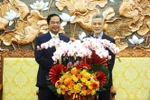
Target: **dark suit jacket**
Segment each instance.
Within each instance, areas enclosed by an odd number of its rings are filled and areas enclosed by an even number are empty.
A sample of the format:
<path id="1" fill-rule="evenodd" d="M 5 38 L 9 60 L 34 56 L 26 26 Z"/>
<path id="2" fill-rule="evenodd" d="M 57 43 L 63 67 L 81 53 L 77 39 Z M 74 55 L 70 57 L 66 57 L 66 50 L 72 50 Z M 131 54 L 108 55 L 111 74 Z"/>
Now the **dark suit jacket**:
<path id="1" fill-rule="evenodd" d="M 52 38 L 49 32 L 45 33 L 47 34 L 38 35 L 40 36 L 36 37 L 35 42 L 35 51 L 34 53 L 36 62 L 39 64 L 39 68 L 37 78 L 37 82 L 36 86 L 41 87 L 47 87 L 46 80 L 46 76 L 48 73 L 50 69 L 54 64 L 54 61 L 52 59 L 53 54 L 56 50 L 55 47 L 49 48 L 47 49 L 37 50 L 37 46 L 39 46 L 43 43 L 49 41 L 51 38 L 52 40 Z M 65 41 L 63 42 L 68 42 L 70 39 L 66 36 L 62 34 L 59 34 L 60 41 L 61 40 Z"/>
<path id="2" fill-rule="evenodd" d="M 105 87 L 111 87 L 113 83 L 112 80 L 112 71 L 114 66 L 115 60 L 115 54 L 113 53 L 108 49 L 107 50 L 109 51 L 109 55 L 111 55 L 111 60 L 108 61 L 108 68 L 110 73 L 110 77 L 108 83 Z M 106 39 L 113 43 L 115 43 L 115 40 L 112 38 L 105 34 L 103 34 L 102 39 Z"/>
<path id="3" fill-rule="evenodd" d="M 110 75 L 110 77 L 107 85 L 103 86 L 106 87 L 110 88 L 111 87 L 113 82 L 112 81 L 112 70 L 114 66 L 115 60 L 115 54 L 114 54 L 107 48 L 106 48 L 109 52 L 109 53 L 111 56 L 111 60 L 108 61 L 108 68 Z M 103 34 L 102 39 L 106 39 L 113 43 L 115 43 L 115 40 L 109 36 L 104 33 Z M 91 36 L 87 36 L 89 37 L 93 37 L 93 35 L 89 35 Z"/>

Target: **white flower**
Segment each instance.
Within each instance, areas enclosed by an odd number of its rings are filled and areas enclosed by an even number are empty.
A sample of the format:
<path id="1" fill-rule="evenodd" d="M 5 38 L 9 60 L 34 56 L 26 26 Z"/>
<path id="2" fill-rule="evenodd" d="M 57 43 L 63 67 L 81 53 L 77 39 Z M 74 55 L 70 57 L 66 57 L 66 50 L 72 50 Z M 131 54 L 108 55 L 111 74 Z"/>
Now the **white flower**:
<path id="1" fill-rule="evenodd" d="M 34 2 L 36 3 L 30 4 L 30 6 L 31 8 L 35 10 L 48 10 L 48 8 L 49 2 L 45 2 L 44 4 L 43 0 L 39 1 Z"/>
<path id="2" fill-rule="evenodd" d="M 119 48 L 113 43 L 112 43 L 109 41 L 105 39 L 106 40 L 101 39 L 89 38 L 85 38 L 81 40 L 69 41 L 68 43 L 61 41 L 63 40 L 56 39 L 52 39 L 49 41 L 45 43 L 42 43 L 40 47 L 37 48 L 45 49 L 52 48 L 50 47 L 56 46 L 57 48 L 58 49 L 54 52 L 54 56 L 51 58 L 55 61 L 57 61 L 62 55 L 67 56 L 73 56 L 75 55 L 81 57 L 88 57 L 90 58 L 93 50 L 94 51 L 95 51 L 97 55 L 101 58 L 108 58 L 109 56 L 108 50 L 104 49 L 107 48 L 109 48 L 113 53 L 117 53 L 119 52 Z"/>
<path id="3" fill-rule="evenodd" d="M 42 45 L 41 43 L 41 48 L 44 49 L 48 49 L 48 47 L 49 47 L 47 43 L 43 43 Z"/>
<path id="4" fill-rule="evenodd" d="M 3 17 L 6 18 L 8 21 L 9 19 L 9 26 L 10 26 L 14 23 L 14 19 L 19 17 L 21 15 L 13 10 L 8 11 L 10 12 L 6 12 L 6 16 Z"/>
<path id="5" fill-rule="evenodd" d="M 37 49 L 37 50 L 41 50 L 41 48 L 38 44 Z"/>
<path id="6" fill-rule="evenodd" d="M 66 55 L 68 51 L 69 46 L 68 43 L 64 42 L 61 42 L 61 46 L 60 44 L 58 49 L 60 49 L 63 53 L 63 55 Z"/>
<path id="7" fill-rule="evenodd" d="M 144 40 L 144 38 L 140 38 L 140 40 L 135 34 L 134 36 L 133 34 L 132 39 L 128 39 L 131 44 L 141 44 Z"/>
<path id="8" fill-rule="evenodd" d="M 96 54 L 101 58 L 107 58 L 109 56 L 109 52 L 105 49 L 104 48 L 100 48 L 96 50 Z"/>
<path id="9" fill-rule="evenodd" d="M 109 0 L 110 2 L 114 2 L 114 0 Z"/>
<path id="10" fill-rule="evenodd" d="M 84 33 L 83 31 L 80 35 L 79 33 L 79 39 L 82 40 L 86 35 L 85 31 Z"/>
<path id="11" fill-rule="evenodd" d="M 62 54 L 62 52 L 59 48 L 57 51 L 53 53 L 54 56 L 52 58 L 56 63 L 58 59 L 61 58 Z"/>
<path id="12" fill-rule="evenodd" d="M 70 22 L 74 20 L 75 18 L 75 16 L 70 16 L 70 15 L 66 13 L 62 13 L 62 15 L 59 15 L 63 22 L 61 24 L 62 28 L 63 27 L 68 23 L 66 22 Z"/>

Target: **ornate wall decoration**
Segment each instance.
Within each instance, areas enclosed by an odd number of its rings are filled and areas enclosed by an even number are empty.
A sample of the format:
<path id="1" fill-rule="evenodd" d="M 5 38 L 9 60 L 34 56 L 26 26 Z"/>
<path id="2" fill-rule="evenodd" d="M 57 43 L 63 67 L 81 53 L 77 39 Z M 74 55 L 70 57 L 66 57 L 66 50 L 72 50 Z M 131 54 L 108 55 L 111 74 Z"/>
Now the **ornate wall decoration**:
<path id="1" fill-rule="evenodd" d="M 9 57 L 14 58 L 18 57 L 16 58 L 34 58 L 34 51 L 30 49 L 15 49 L 17 50 L 10 51 L 6 50 L 8 51 L 4 50 L 0 51 L 3 52 L 1 56 L 4 58 L 5 57 L 9 58 Z"/>
<path id="2" fill-rule="evenodd" d="M 0 17 L 0 21 L 1 19 L 0 24 L 0 30 L 6 30 L 7 24 L 8 26 L 9 21 L 4 18 Z"/>
<path id="3" fill-rule="evenodd" d="M 138 31 L 137 29 L 137 33 L 142 36 L 147 35 L 145 34 L 150 34 L 148 33 L 150 30 L 150 24 L 149 26 L 150 22 L 150 16 L 146 15 L 145 15 L 143 21 L 141 22 L 143 22 L 141 27 L 140 27 Z"/>
<path id="4" fill-rule="evenodd" d="M 29 7 L 27 6 L 28 5 L 23 2 L 19 0 L 9 0 L 9 3 L 13 6 L 11 7 L 16 7 L 13 9 L 16 9 L 20 14 L 20 19 L 22 20 L 26 18 L 30 11 L 29 12 Z"/>
<path id="5" fill-rule="evenodd" d="M 16 24 L 16 26 L 14 30 L 10 31 L 5 31 L 4 34 L 3 33 L 0 37 L 5 45 L 10 46 L 8 45 L 13 45 L 12 41 L 13 42 L 14 42 L 18 44 L 23 45 L 27 44 L 32 43 L 32 42 L 39 33 L 39 29 L 31 25 L 32 24 L 27 21 L 19 20 L 18 20 Z"/>
<path id="6" fill-rule="evenodd" d="M 103 12 L 102 13 L 102 14 L 107 22 L 107 20 L 111 20 L 111 18 L 115 16 L 115 13 L 113 8 L 111 7 L 110 7 L 106 8 L 107 9 Z"/>
<path id="7" fill-rule="evenodd" d="M 23 2 L 24 1 L 16 0 L 4 0 L 0 5 L 0 19 L 2 20 L 0 26 L 0 33 L 1 31 L 0 39 L 6 47 L 7 46 L 11 46 L 12 44 L 13 49 L 20 48 L 21 46 L 28 45 L 32 45 L 29 43 L 32 43 L 37 35 L 42 34 L 48 31 L 48 28 L 45 15 L 49 15 L 50 8 L 55 8 L 50 10 L 52 11 L 57 8 L 59 11 L 55 12 L 62 13 L 66 10 L 70 16 L 76 16 L 74 20 L 69 22 L 70 26 L 70 34 L 66 34 L 72 36 L 70 37 L 75 38 L 75 33 L 79 34 L 79 33 L 76 29 L 77 24 L 85 31 L 91 32 L 92 31 L 91 26 L 91 19 L 93 14 L 98 13 L 102 13 L 105 18 L 106 22 L 104 30 L 107 34 L 115 38 L 120 38 L 120 46 L 122 45 L 122 49 L 126 47 L 127 45 L 126 46 L 126 42 L 131 48 L 135 46 L 130 43 L 129 44 L 128 37 L 129 39 L 132 35 L 136 35 L 139 38 L 144 38 L 144 42 L 138 45 L 139 47 L 142 46 L 146 46 L 143 48 L 149 48 L 150 42 L 150 15 L 148 12 L 150 11 L 149 2 L 148 0 L 131 0 L 115 1 L 111 2 L 111 0 L 56 0 L 52 0 L 49 2 L 43 1 L 39 1 L 32 4 L 28 4 Z M 60 32 L 65 33 L 65 27 L 64 26 Z M 118 10 L 116 6 L 115 8 L 115 4 L 119 4 L 121 5 L 117 5 L 119 9 Z M 38 2 L 40 5 L 39 9 L 38 7 Z M 121 43 L 123 39 L 125 43 Z M 11 15 L 13 12 L 13 18 Z M 36 9 L 37 10 L 32 10 L 32 9 Z M 73 27 L 72 29 L 71 27 L 72 25 Z"/>
<path id="8" fill-rule="evenodd" d="M 129 28 L 131 28 L 132 32 L 133 32 L 141 36 L 147 37 L 145 38 L 148 39 L 150 38 L 149 36 L 150 32 L 149 34 L 150 29 L 149 25 L 150 19 L 150 14 L 148 13 L 150 10 L 150 4 L 149 0 L 124 0 L 121 5 L 119 11 L 120 16 L 122 16 L 126 18 L 127 19 L 131 19 L 131 24 L 130 22 Z M 145 45 L 149 45 L 150 41 L 145 41 Z"/>
<path id="9" fill-rule="evenodd" d="M 123 57 L 150 57 L 150 49 L 146 49 L 144 48 L 140 49 L 140 48 L 133 49 L 129 48 L 131 49 L 126 49 L 119 53 L 118 56 Z"/>
<path id="10" fill-rule="evenodd" d="M 8 0 L 10 1 L 5 0 L 1 3 L 0 4 L 0 10 L 1 8 L 0 14 L 1 16 L 6 18 L 7 14 L 6 12 L 10 12 L 8 11 L 13 10 L 15 12 L 20 14 L 20 19 L 22 20 L 26 18 L 29 13 L 29 9 L 27 5 L 25 3 L 18 0 L 13 1 L 15 0 Z M 10 20 L 7 19 L 9 22 L 11 19 Z"/>
<path id="11" fill-rule="evenodd" d="M 125 38 L 127 36 L 131 35 L 132 33 L 131 29 L 129 27 L 130 21 L 126 20 L 128 21 L 122 21 L 124 20 L 120 18 L 116 18 L 118 19 L 114 19 L 113 21 L 107 21 L 105 25 L 104 30 L 107 34 L 113 37 L 118 36 L 121 38 Z"/>
<path id="12" fill-rule="evenodd" d="M 37 10 L 31 10 L 30 14 L 29 15 L 29 10 L 28 6 L 24 3 L 18 0 L 14 0 L 16 1 L 3 1 L 5 2 L 1 3 L 0 9 L 1 8 L 0 16 L 5 17 L 7 13 L 7 17 L 7 18 L 11 20 L 9 20 L 3 18 L 2 20 L 2 24 L 0 28 L 0 29 L 5 30 L 0 36 L 0 38 L 4 44 L 4 45 L 8 46 L 13 45 L 13 48 L 16 49 L 13 43 L 19 44 L 18 45 L 18 47 L 16 48 L 21 48 L 20 47 L 19 45 L 26 45 L 33 42 L 35 38 L 35 37 L 48 31 L 47 28 L 48 28 L 46 20 L 46 17 L 42 16 L 40 12 Z M 13 24 L 14 24 L 14 28 L 12 29 L 7 29 L 6 31 L 6 27 L 8 24 L 8 20 L 9 21 L 9 24 L 12 20 L 13 21 L 15 22 L 8 25 L 10 26 Z M 12 12 L 16 13 L 14 12 L 17 12 L 19 14 L 19 18 L 15 17 L 15 15 L 14 16 L 14 18 L 10 18 L 12 17 Z M 12 11 L 11 13 L 8 11 Z M 8 15 L 9 13 L 11 14 L 9 15 Z M 33 46 L 33 44 L 31 45 Z M 31 47 L 33 48 L 35 47 Z"/>

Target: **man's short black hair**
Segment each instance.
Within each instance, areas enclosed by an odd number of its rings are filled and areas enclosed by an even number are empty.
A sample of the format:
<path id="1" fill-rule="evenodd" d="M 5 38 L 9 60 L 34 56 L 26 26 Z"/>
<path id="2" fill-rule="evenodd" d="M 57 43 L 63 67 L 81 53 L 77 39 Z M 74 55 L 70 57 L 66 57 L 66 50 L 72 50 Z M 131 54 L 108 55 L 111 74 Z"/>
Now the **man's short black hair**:
<path id="1" fill-rule="evenodd" d="M 49 23 L 52 17 L 57 16 L 59 17 L 61 23 L 62 21 L 62 20 L 58 14 L 50 14 L 49 16 L 48 14 L 47 20 L 48 26 L 49 24 Z"/>

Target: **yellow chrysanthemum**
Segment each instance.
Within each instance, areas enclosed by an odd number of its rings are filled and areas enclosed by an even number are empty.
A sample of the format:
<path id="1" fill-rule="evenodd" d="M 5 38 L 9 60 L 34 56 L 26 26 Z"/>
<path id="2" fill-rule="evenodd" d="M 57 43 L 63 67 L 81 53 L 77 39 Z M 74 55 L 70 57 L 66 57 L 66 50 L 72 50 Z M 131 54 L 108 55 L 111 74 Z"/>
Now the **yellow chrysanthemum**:
<path id="1" fill-rule="evenodd" d="M 81 74 L 83 74 L 87 72 L 84 68 L 80 73 Z"/>
<path id="2" fill-rule="evenodd" d="M 83 92 L 82 90 L 80 94 L 84 96 L 86 96 L 87 91 L 85 90 L 83 90 Z"/>
<path id="3" fill-rule="evenodd" d="M 81 84 L 79 82 L 78 84 L 74 85 L 74 90 L 76 93 L 80 92 L 81 88 Z"/>
<path id="4" fill-rule="evenodd" d="M 86 87 L 87 85 L 89 87 L 92 83 L 89 81 L 87 81 L 86 83 Z"/>
<path id="5" fill-rule="evenodd" d="M 91 85 L 87 87 L 90 89 L 91 91 L 93 88 Z"/>
<path id="6" fill-rule="evenodd" d="M 81 82 L 85 82 L 85 84 L 88 80 L 87 79 L 83 77 L 82 79 L 81 77 Z"/>
<path id="7" fill-rule="evenodd" d="M 64 89 L 65 89 L 66 86 L 65 85 L 61 85 L 61 88 Z"/>
<path id="8" fill-rule="evenodd" d="M 71 76 L 71 77 L 74 82 L 77 82 L 78 80 L 78 78 L 74 75 Z"/>
<path id="9" fill-rule="evenodd" d="M 57 88 L 57 93 L 60 94 L 61 94 L 61 89 L 59 88 Z"/>
<path id="10" fill-rule="evenodd" d="M 96 90 L 94 90 L 96 89 L 92 90 L 91 95 L 95 95 L 96 94 Z"/>

